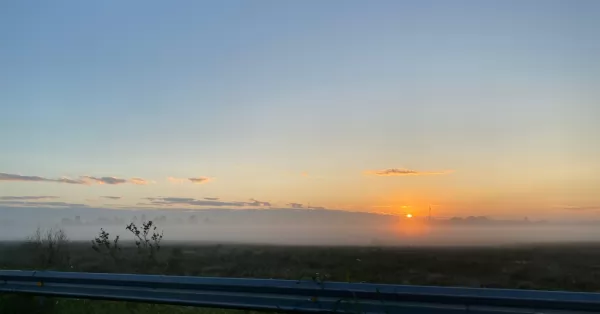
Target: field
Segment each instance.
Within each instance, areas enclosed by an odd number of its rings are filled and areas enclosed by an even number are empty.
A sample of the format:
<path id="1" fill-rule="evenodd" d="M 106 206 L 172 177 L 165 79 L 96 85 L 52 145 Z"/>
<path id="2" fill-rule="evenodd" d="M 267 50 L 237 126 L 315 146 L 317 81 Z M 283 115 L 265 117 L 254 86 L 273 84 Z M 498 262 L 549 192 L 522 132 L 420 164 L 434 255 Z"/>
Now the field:
<path id="1" fill-rule="evenodd" d="M 461 248 L 363 247 L 310 247 L 290 246 L 194 244 L 186 243 L 164 243 L 151 263 L 139 258 L 139 254 L 133 243 L 123 244 L 118 259 L 92 250 L 90 242 L 70 242 L 60 257 L 48 262 L 43 249 L 32 249 L 31 244 L 21 243 L 1 243 L 0 248 L 0 267 L 4 269 L 51 269 L 67 271 L 96 272 L 153 273 L 178 275 L 244 277 L 290 279 L 309 279 L 318 273 L 321 279 L 333 281 L 480 287 L 584 291 L 600 291 L 600 244 L 555 244 Z M 57 299 L 45 299 L 43 304 L 33 297 L 17 296 L 3 296 L 0 300 L 0 313 L 230 313 L 235 311 L 115 302 Z"/>

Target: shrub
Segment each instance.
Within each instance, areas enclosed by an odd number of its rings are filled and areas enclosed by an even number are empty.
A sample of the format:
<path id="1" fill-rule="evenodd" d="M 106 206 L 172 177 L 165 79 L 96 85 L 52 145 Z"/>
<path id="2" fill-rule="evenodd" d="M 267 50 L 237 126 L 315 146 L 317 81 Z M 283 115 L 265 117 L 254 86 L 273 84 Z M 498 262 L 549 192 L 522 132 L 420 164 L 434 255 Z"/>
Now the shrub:
<path id="1" fill-rule="evenodd" d="M 119 245 L 119 241 L 120 237 L 116 236 L 112 242 L 109 238 L 110 234 L 101 228 L 101 230 L 98 237 L 91 241 L 92 243 L 92 249 L 97 252 L 106 256 L 110 256 L 115 263 L 121 262 L 121 255 L 120 257 L 121 248 Z"/>
<path id="2" fill-rule="evenodd" d="M 27 239 L 27 244 L 33 249 L 36 254 L 37 260 L 36 267 L 46 268 L 55 267 L 68 267 L 70 262 L 69 245 L 69 240 L 64 230 L 60 228 L 56 229 L 52 228 L 44 230 L 38 227 L 33 235 L 29 236 Z"/>
<path id="3" fill-rule="evenodd" d="M 156 261 L 156 254 L 160 249 L 160 243 L 163 237 L 163 233 L 158 233 L 156 225 L 154 225 L 152 221 L 142 222 L 142 226 L 141 230 L 132 222 L 125 228 L 128 230 L 135 236 L 135 243 L 138 249 L 139 253 L 146 256 L 149 260 Z"/>
<path id="4" fill-rule="evenodd" d="M 145 272 L 149 272 L 155 270 L 159 265 L 156 254 L 160 249 L 160 244 L 163 237 L 163 233 L 158 233 L 156 225 L 151 221 L 142 222 L 141 228 L 137 226 L 133 222 L 126 226 L 126 230 L 130 231 L 134 237 L 134 241 L 137 248 L 137 258 L 123 258 L 121 254 L 121 248 L 119 244 L 120 237 L 116 236 L 112 241 L 110 238 L 110 234 L 102 228 L 97 238 L 91 241 L 93 250 L 105 256 L 109 256 L 121 270 L 124 268 L 123 261 L 133 261 L 128 266 L 133 266 L 134 270 Z"/>

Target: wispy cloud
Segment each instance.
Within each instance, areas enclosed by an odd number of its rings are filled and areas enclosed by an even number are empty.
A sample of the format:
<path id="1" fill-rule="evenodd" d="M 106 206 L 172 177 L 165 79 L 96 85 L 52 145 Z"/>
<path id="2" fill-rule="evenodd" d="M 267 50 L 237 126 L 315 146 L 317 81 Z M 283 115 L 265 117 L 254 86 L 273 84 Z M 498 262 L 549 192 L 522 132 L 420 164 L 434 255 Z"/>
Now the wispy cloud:
<path id="1" fill-rule="evenodd" d="M 146 184 L 149 182 L 144 179 L 140 178 L 133 178 L 129 180 L 115 177 L 105 177 L 85 176 L 81 176 L 75 179 L 66 177 L 56 178 L 48 178 L 37 176 L 25 176 L 16 174 L 0 173 L 0 181 L 27 182 L 48 182 L 72 184 L 90 185 L 91 184 L 103 184 L 114 185 L 127 183 L 140 184 Z"/>
<path id="2" fill-rule="evenodd" d="M 2 200 L 33 200 L 52 199 L 56 199 L 60 197 L 54 196 L 3 196 L 1 197 L 0 198 Z"/>
<path id="3" fill-rule="evenodd" d="M 600 210 L 600 206 L 578 206 L 570 205 L 566 205 L 564 206 L 558 206 L 561 208 L 566 210 L 575 211 L 581 211 L 596 210 Z"/>
<path id="4" fill-rule="evenodd" d="M 230 206 L 237 207 L 244 206 L 247 204 L 244 202 L 231 202 L 208 200 L 201 200 L 192 198 L 170 197 L 160 197 L 156 198 L 147 198 L 152 205 L 181 205 L 204 206 L 214 206 L 218 207 L 225 206 Z"/>
<path id="5" fill-rule="evenodd" d="M 99 177 L 87 176 L 83 176 L 84 179 L 89 180 L 94 183 L 100 184 L 104 184 L 115 185 L 120 184 L 127 183 L 127 181 L 128 180 L 114 177 Z"/>
<path id="6" fill-rule="evenodd" d="M 378 170 L 373 170 L 365 171 L 365 174 L 369 175 L 384 176 L 413 176 L 436 175 L 442 175 L 451 173 L 453 171 L 421 171 L 405 169 L 392 168 L 388 169 Z"/>
<path id="7" fill-rule="evenodd" d="M 195 184 L 202 184 L 207 183 L 213 180 L 212 179 L 212 178 L 201 176 L 203 177 L 196 177 L 188 178 L 189 180 L 190 181 Z"/>
<path id="8" fill-rule="evenodd" d="M 16 174 L 0 173 L 0 181 L 7 181 L 38 182 L 54 182 L 58 183 L 77 184 L 86 184 L 85 180 L 77 179 L 72 179 L 64 177 L 56 179 L 40 177 L 41 176 L 25 176 Z"/>
<path id="9" fill-rule="evenodd" d="M 175 205 L 179 206 L 183 205 L 196 206 L 229 207 L 270 207 L 271 203 L 270 202 L 255 200 L 257 199 L 251 199 L 247 202 L 241 201 L 221 201 L 216 198 L 207 198 L 201 199 L 178 197 L 147 197 L 146 200 L 150 201 L 150 203 L 140 203 L 146 205 L 170 206 Z"/>
<path id="10" fill-rule="evenodd" d="M 21 201 L 17 201 L 11 200 L 13 201 L 0 201 L 0 205 L 8 205 L 24 207 L 80 207 L 88 207 L 87 205 L 83 204 L 72 203 L 62 202 L 37 202 Z"/>
<path id="11" fill-rule="evenodd" d="M 303 205 L 305 204 L 297 203 L 289 203 L 285 205 L 295 209 L 305 209 L 322 210 L 326 210 L 327 208 L 320 206 L 312 206 L 309 204 L 306 206 Z"/>
<path id="12" fill-rule="evenodd" d="M 118 200 L 122 198 L 121 196 L 99 196 L 102 198 L 110 199 L 114 200 Z"/>
<path id="13" fill-rule="evenodd" d="M 138 185 L 145 185 L 150 183 L 151 182 L 144 179 L 140 178 L 135 177 L 137 178 L 132 178 L 128 181 L 131 183 Z"/>
<path id="14" fill-rule="evenodd" d="M 62 177 L 58 179 L 51 179 L 47 181 L 54 182 L 64 183 L 71 184 L 90 184 L 81 178 L 77 179 L 73 179 L 65 177 Z"/>
<path id="15" fill-rule="evenodd" d="M 195 200 L 194 198 L 189 198 L 171 197 L 166 197 L 164 198 L 158 198 L 158 200 L 165 201 L 163 202 L 181 203 L 196 201 Z M 157 200 L 155 199 L 153 199 L 152 201 Z"/>
<path id="16" fill-rule="evenodd" d="M 271 206 L 271 203 L 269 202 L 260 201 L 252 198 L 251 200 L 250 198 L 250 203 L 246 203 L 249 205 L 252 206 Z"/>
<path id="17" fill-rule="evenodd" d="M 207 183 L 213 180 L 212 178 L 203 176 L 199 176 L 201 177 L 182 178 L 174 177 L 168 177 L 167 179 L 170 183 L 177 184 L 183 184 L 189 182 L 193 183 L 194 184 L 202 184 Z"/>

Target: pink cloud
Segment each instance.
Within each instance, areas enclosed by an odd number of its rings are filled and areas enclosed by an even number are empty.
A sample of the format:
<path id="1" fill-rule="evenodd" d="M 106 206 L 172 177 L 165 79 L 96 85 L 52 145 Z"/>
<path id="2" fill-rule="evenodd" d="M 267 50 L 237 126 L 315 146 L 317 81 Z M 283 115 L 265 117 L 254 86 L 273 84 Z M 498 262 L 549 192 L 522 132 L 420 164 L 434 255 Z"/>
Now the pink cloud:
<path id="1" fill-rule="evenodd" d="M 413 176 L 436 175 L 442 175 L 451 173 L 454 171 L 420 171 L 405 169 L 392 168 L 388 169 L 378 170 L 373 170 L 365 171 L 365 174 L 369 175 L 384 176 Z"/>
<path id="2" fill-rule="evenodd" d="M 212 178 L 206 177 L 200 176 L 202 177 L 188 178 L 188 180 L 195 184 L 202 184 L 207 183 L 213 180 Z"/>

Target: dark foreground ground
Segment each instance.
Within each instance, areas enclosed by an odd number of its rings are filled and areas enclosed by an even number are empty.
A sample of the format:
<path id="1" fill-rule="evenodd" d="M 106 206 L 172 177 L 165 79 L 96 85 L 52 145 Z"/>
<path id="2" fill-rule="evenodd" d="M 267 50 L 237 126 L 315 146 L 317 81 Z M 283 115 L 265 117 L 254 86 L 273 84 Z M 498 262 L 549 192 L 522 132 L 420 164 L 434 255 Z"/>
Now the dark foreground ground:
<path id="1" fill-rule="evenodd" d="M 124 245 L 122 249 L 113 255 L 95 252 L 89 243 L 71 243 L 48 261 L 47 251 L 22 243 L 5 243 L 0 245 L 0 269 L 51 269 L 69 271 L 93 272 L 152 273 L 176 275 L 245 277 L 289 279 L 309 279 L 317 273 L 321 279 L 333 281 L 456 286 L 583 291 L 600 291 L 600 244 L 573 244 L 505 246 L 500 247 L 452 248 L 304 247 L 253 246 L 245 245 L 218 245 L 164 244 L 154 260 L 142 255 L 131 245 Z M 46 299 L 42 306 L 33 297 L 5 296 L 0 297 L 0 313 L 230 313 L 234 311 L 114 302 L 58 299 Z"/>

